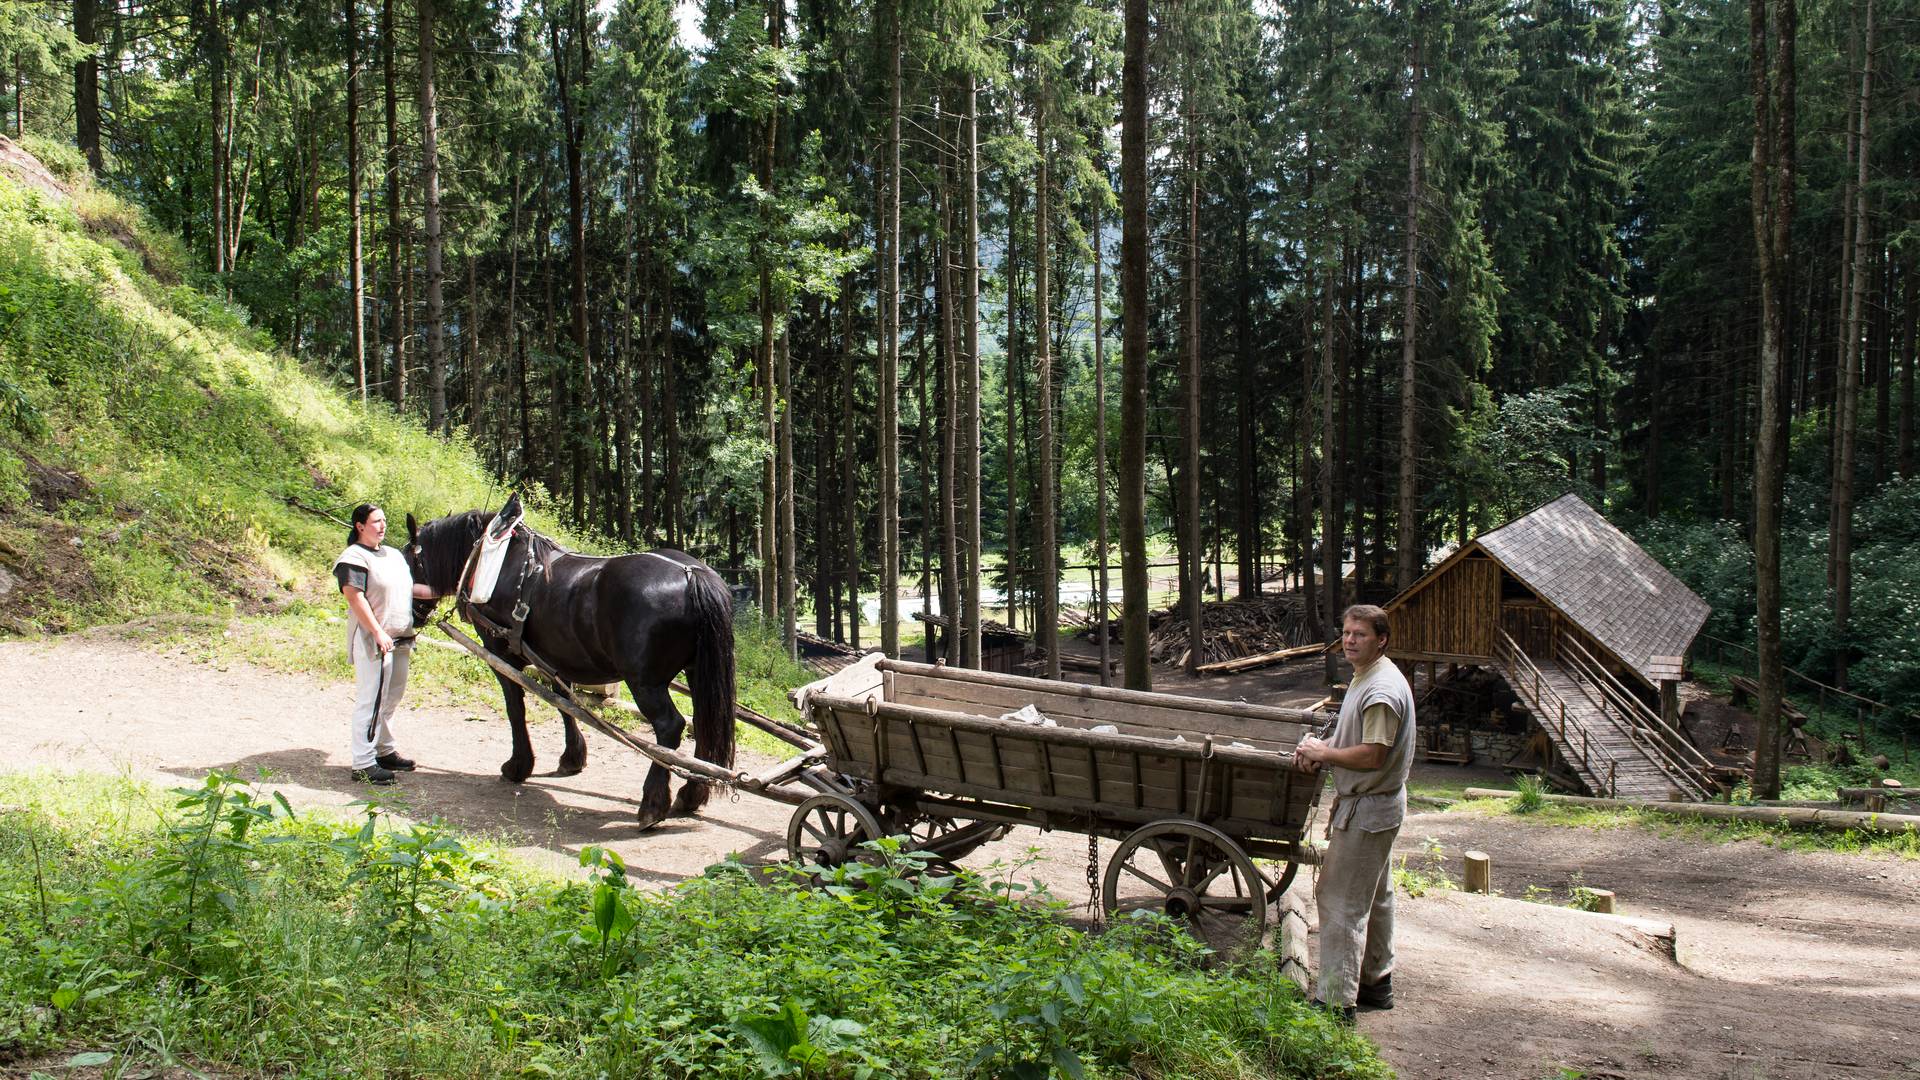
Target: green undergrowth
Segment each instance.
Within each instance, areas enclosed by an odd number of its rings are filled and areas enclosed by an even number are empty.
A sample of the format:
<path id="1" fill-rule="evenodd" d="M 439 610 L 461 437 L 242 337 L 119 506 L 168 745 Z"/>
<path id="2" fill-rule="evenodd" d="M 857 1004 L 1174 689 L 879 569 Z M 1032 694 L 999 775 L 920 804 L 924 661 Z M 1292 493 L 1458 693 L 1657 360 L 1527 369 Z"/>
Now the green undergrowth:
<path id="1" fill-rule="evenodd" d="M 331 600 L 327 571 L 346 538 L 340 520 L 362 500 L 427 517 L 503 499 L 459 434 L 440 440 L 380 403 L 364 405 L 280 351 L 248 325 L 246 313 L 196 286 L 178 241 L 150 227 L 136 207 L 83 185 L 65 202 L 0 178 L 0 559 L 16 583 L 0 612 L 0 632 L 34 633 L 151 617 L 250 615 Z M 536 495 L 534 516 L 542 528 L 558 532 Z"/>
<path id="2" fill-rule="evenodd" d="M 1785 764 L 1782 770 L 1782 800 L 1833 800 L 1836 786 L 1871 786 L 1887 776 L 1900 780 L 1905 787 L 1920 787 L 1920 760 L 1915 759 L 1911 738 L 1904 743 L 1892 730 L 1873 723 L 1863 724 L 1854 712 L 1831 706 L 1822 708 L 1816 695 L 1797 692 L 1790 684 L 1787 700 L 1808 715 L 1807 731 L 1825 744 L 1849 743 L 1857 760 L 1848 766 L 1822 763 Z M 1698 658 L 1691 663 L 1695 678 L 1716 695 L 1731 696 L 1731 675 L 1752 673 L 1748 669 Z M 1869 763 L 1878 754 L 1889 759 L 1889 768 L 1882 772 Z M 1855 741 L 1864 732 L 1864 744 Z"/>
<path id="3" fill-rule="evenodd" d="M 1462 801 L 1449 812 L 1515 817 L 1546 826 L 1603 829 L 1633 827 L 1668 837 L 1703 843 L 1757 842 L 1785 850 L 1815 850 L 1854 854 L 1886 855 L 1920 860 L 1920 833 L 1913 830 L 1892 834 L 1851 829 L 1797 828 L 1787 825 L 1753 822 L 1679 818 L 1648 810 L 1578 806 L 1547 801 L 1531 811 L 1521 811 L 1518 799 L 1479 799 Z"/>
<path id="4" fill-rule="evenodd" d="M 873 865 L 837 873 L 815 888 L 791 872 L 751 870 L 731 861 L 664 893 L 631 889 L 614 855 L 591 847 L 572 881 L 542 875 L 431 823 L 397 822 L 375 806 L 348 820 L 293 813 L 270 793 L 216 772 L 200 786 L 165 794 L 131 781 L 36 772 L 0 775 L 0 995 L 0 1063 L 89 1061 L 122 1076 L 157 1072 L 176 1064 L 210 1073 L 307 1076 L 996 1077 L 1382 1077 L 1390 1074 L 1367 1042 L 1303 1001 L 1268 953 L 1229 966 L 1168 925 L 1151 920 L 1088 935 L 1065 924 L 1061 907 L 1016 885 L 1019 867 L 954 878 L 913 872 L 918 860 L 884 844 Z"/>

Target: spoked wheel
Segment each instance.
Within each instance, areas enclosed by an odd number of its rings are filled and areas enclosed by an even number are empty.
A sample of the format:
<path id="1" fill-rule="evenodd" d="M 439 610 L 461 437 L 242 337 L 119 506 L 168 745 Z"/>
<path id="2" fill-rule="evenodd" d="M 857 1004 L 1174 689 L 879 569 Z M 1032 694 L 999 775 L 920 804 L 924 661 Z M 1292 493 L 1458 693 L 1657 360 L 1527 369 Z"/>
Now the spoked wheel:
<path id="1" fill-rule="evenodd" d="M 809 798 L 798 807 L 789 822 L 786 838 L 789 860 L 797 865 L 810 862 L 823 867 L 835 867 L 869 853 L 859 846 L 885 835 L 871 812 L 860 803 L 834 794 L 821 794 Z"/>
<path id="2" fill-rule="evenodd" d="M 1215 828 L 1194 821 L 1170 819 L 1148 824 L 1126 837 L 1108 864 L 1103 885 L 1103 904 L 1110 917 L 1138 911 L 1157 911 L 1183 923 L 1200 939 L 1221 952 L 1259 945 L 1267 923 L 1268 883 L 1239 844 Z"/>

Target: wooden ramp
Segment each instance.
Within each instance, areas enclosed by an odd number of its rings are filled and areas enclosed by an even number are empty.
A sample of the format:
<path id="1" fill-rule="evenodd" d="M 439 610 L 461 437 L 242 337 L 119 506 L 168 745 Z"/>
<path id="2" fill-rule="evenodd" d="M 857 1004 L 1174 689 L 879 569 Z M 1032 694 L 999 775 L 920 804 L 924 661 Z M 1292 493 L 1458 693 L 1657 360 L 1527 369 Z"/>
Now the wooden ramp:
<path id="1" fill-rule="evenodd" d="M 1712 790 L 1704 775 L 1663 737 L 1658 717 L 1597 683 L 1576 664 L 1531 656 L 1504 640 L 1498 656 L 1509 684 L 1529 708 L 1564 762 L 1592 792 L 1620 798 L 1662 801 L 1672 798 L 1706 799 Z"/>

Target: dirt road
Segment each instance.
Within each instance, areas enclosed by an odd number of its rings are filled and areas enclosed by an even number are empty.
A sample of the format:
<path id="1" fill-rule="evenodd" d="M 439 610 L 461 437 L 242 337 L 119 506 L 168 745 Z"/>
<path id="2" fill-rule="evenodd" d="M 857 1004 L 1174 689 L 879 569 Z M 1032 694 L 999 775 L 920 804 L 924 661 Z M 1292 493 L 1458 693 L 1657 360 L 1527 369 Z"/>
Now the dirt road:
<path id="1" fill-rule="evenodd" d="M 1563 890 L 1571 880 L 1617 890 L 1625 913 L 1671 922 L 1679 929 L 1677 961 L 1634 930 L 1560 908 L 1443 892 L 1401 901 L 1397 1010 L 1363 1014 L 1360 1023 L 1405 1077 L 1557 1078 L 1563 1076 L 1748 1080 L 1920 1077 L 1920 861 L 1776 850 L 1755 844 L 1708 845 L 1631 830 L 1562 829 L 1463 814 L 1420 814 L 1402 831 L 1402 847 L 1417 855 L 1433 837 L 1457 878 L 1460 853 L 1471 846 L 1494 854 L 1497 887 L 1513 898 L 1532 885 Z M 165 783 L 192 780 L 210 768 L 266 769 L 295 806 L 344 806 L 367 792 L 348 778 L 343 744 L 351 687 L 242 666 L 214 667 L 97 635 L 0 643 L 0 733 L 10 754 L 5 767 L 120 772 Z M 632 800 L 640 789 L 645 762 L 593 735 L 588 771 L 565 779 L 540 774 L 518 788 L 498 780 L 505 726 L 494 712 L 405 707 L 395 721 L 403 750 L 423 763 L 401 786 L 410 814 L 439 817 L 564 872 L 587 843 L 614 847 L 637 878 L 664 884 L 683 879 L 730 852 L 765 860 L 783 853 L 787 808 L 757 798 L 717 799 L 699 819 L 675 819 L 642 837 L 633 830 Z M 968 859 L 970 865 L 1041 859 L 1022 872 L 1073 902 L 1085 901 L 1086 839 L 1021 830 Z M 559 754 L 558 724 L 534 729 L 544 771 Z"/>

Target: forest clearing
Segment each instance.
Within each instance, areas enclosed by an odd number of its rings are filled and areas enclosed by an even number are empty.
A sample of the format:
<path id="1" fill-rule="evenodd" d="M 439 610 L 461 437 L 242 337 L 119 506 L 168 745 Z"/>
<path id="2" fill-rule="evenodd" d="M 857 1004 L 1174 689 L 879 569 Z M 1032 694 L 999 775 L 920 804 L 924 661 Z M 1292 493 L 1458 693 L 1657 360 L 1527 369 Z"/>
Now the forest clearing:
<path id="1" fill-rule="evenodd" d="M 0 0 L 0 738 L 0 1076 L 722 1076 L 727 1077 L 1760 1079 L 1917 1076 L 1920 695 L 1920 11 L 1915 0 L 1465 0 L 1458 2 L 719 0 Z"/>
<path id="2" fill-rule="evenodd" d="M 1641 824 L 1561 824 L 1459 810 L 1416 812 L 1402 832 L 1401 855 L 1429 880 L 1424 894 L 1402 900 L 1403 1001 L 1393 1011 L 1361 1014 L 1360 1027 L 1402 1078 L 1587 1076 L 1746 1080 L 1920 1075 L 1920 1045 L 1903 1021 L 1920 1003 L 1920 993 L 1907 978 L 1920 938 L 1920 860 L 1720 839 Z M 59 644 L 17 642 L 0 645 L 0 662 L 44 690 L 7 715 L 17 769 L 108 773 L 169 785 L 194 782 L 209 769 L 272 770 L 260 788 L 283 791 L 303 812 L 328 807 L 349 815 L 365 789 L 346 780 L 331 720 L 344 707 L 345 687 L 234 662 L 210 662 L 142 642 L 133 635 L 98 633 Z M 639 789 L 644 761 L 597 739 L 593 769 L 573 779 L 539 776 L 525 786 L 502 785 L 492 771 L 501 750 L 498 717 L 438 704 L 411 708 L 402 720 L 423 763 L 406 785 L 401 813 L 435 817 L 557 873 L 577 872 L 579 850 L 600 844 L 621 854 L 634 881 L 658 888 L 684 882 L 732 851 L 749 862 L 783 859 L 787 808 L 755 798 L 717 799 L 700 818 L 671 821 L 642 836 L 631 830 L 631 802 Z M 1023 829 L 967 858 L 968 864 L 1043 883 L 1085 923 L 1084 839 Z M 1582 885 L 1616 889 L 1621 912 L 1674 926 L 1678 958 L 1645 934 L 1563 906 L 1569 889 Z M 1460 854 L 1475 847 L 1493 853 L 1499 899 L 1434 887 L 1436 873 L 1460 880 Z M 550 745 L 558 736 L 550 722 L 538 734 Z"/>

